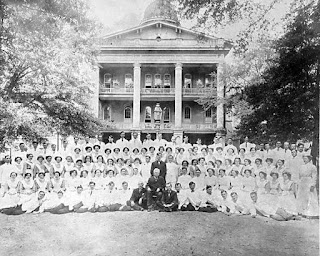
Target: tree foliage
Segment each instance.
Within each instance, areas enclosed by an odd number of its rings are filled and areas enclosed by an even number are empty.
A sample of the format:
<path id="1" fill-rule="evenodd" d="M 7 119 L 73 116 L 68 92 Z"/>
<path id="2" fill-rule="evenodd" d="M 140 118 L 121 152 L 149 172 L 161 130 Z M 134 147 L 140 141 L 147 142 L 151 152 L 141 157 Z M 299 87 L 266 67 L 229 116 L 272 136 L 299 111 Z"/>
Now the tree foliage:
<path id="1" fill-rule="evenodd" d="M 285 141 L 285 140 L 294 141 L 301 139 L 313 140 L 314 147 L 318 149 L 319 131 L 319 105 L 320 57 L 320 32 L 319 28 L 320 20 L 320 3 L 303 6 L 296 10 L 294 20 L 287 25 L 286 33 L 276 41 L 273 47 L 277 53 L 276 58 L 273 59 L 272 64 L 262 75 L 262 80 L 245 89 L 246 100 L 253 108 L 253 113 L 243 118 L 242 119 L 238 131 L 239 135 L 248 135 L 256 141 L 267 140 L 270 138 Z M 262 125 L 266 121 L 266 125 Z"/>
<path id="2" fill-rule="evenodd" d="M 1 110 L 0 123 L 0 144 L 19 135 L 23 135 L 28 139 L 41 138 L 55 131 L 65 134 L 94 134 L 100 127 L 100 122 L 90 114 L 90 104 L 88 100 L 91 96 L 94 85 L 96 46 L 96 36 L 99 26 L 88 17 L 88 7 L 84 0 L 73 0 L 69 1 L 57 0 L 48 1 L 44 0 L 6 0 L 0 2 L 1 25 L 0 30 L 0 47 L 1 51 L 0 64 L 0 106 Z"/>

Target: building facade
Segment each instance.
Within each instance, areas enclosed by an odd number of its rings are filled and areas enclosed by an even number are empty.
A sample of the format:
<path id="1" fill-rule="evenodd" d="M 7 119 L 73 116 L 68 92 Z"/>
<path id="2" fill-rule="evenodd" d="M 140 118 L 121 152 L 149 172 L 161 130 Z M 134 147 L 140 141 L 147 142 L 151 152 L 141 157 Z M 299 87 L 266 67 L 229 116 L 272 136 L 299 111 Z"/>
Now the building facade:
<path id="1" fill-rule="evenodd" d="M 208 94 L 214 94 L 220 98 L 224 98 L 224 89 L 220 79 L 221 64 L 233 45 L 223 39 L 198 33 L 180 26 L 177 14 L 168 0 L 156 0 L 149 5 L 145 11 L 143 20 L 140 25 L 105 37 L 98 56 L 99 68 L 97 79 L 99 83 L 99 91 L 95 95 L 95 114 L 107 123 L 103 132 L 105 136 L 125 131 L 130 139 L 131 131 L 137 131 L 143 140 L 147 132 L 154 136 L 159 130 L 168 141 L 173 135 L 178 136 L 188 135 L 192 143 L 198 136 L 205 142 L 211 142 L 216 133 L 225 129 L 225 115 L 223 105 L 219 104 L 216 108 L 212 108 L 204 111 L 202 107 L 194 101 Z"/>

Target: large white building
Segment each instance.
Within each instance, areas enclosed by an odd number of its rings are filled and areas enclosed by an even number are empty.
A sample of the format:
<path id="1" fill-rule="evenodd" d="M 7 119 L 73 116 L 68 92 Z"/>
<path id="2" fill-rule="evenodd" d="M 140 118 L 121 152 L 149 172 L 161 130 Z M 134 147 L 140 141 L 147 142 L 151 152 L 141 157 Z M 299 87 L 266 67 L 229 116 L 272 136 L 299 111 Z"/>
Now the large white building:
<path id="1" fill-rule="evenodd" d="M 211 141 L 215 134 L 225 130 L 225 115 L 223 105 L 204 111 L 195 100 L 216 88 L 214 93 L 219 97 L 224 97 L 224 88 L 219 75 L 225 57 L 233 46 L 224 39 L 206 35 L 181 27 L 177 14 L 172 5 L 166 0 L 156 0 L 149 5 L 145 11 L 141 24 L 126 30 L 105 36 L 98 59 L 100 72 L 96 75 L 99 80 L 99 91 L 95 95 L 95 114 L 100 118 L 106 120 L 107 124 L 103 132 L 105 136 L 125 131 L 129 138 L 132 131 L 140 132 L 142 140 L 146 133 L 151 133 L 155 137 L 156 132 L 161 131 L 166 139 L 170 140 L 172 135 L 182 136 L 184 134 L 188 135 L 192 143 L 198 136 L 205 142 Z M 160 125 L 157 121 L 155 109 L 158 102 L 162 111 Z"/>

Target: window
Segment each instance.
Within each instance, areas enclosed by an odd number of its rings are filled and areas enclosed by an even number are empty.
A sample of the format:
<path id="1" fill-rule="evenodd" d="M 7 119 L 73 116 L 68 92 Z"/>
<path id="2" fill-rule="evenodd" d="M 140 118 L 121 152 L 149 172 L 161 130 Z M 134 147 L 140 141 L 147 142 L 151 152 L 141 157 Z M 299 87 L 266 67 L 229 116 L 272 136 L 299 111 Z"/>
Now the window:
<path id="1" fill-rule="evenodd" d="M 145 77 L 145 88 L 151 88 L 152 86 L 152 75 L 150 74 L 146 74 Z"/>
<path id="2" fill-rule="evenodd" d="M 125 74 L 125 87 L 128 88 L 133 88 L 133 79 L 132 74 Z"/>
<path id="3" fill-rule="evenodd" d="M 162 87 L 162 83 L 161 76 L 160 74 L 155 74 L 154 79 L 155 79 L 154 84 L 155 88 L 161 88 Z"/>
<path id="4" fill-rule="evenodd" d="M 127 119 L 131 119 L 131 107 L 125 107 L 124 112 L 124 118 Z"/>
<path id="5" fill-rule="evenodd" d="M 111 121 L 111 107 L 110 106 L 106 106 L 104 109 L 104 115 L 103 113 L 104 120 Z"/>
<path id="6" fill-rule="evenodd" d="M 152 110 L 150 106 L 147 106 L 145 110 L 145 123 L 151 123 L 151 118 Z"/>
<path id="7" fill-rule="evenodd" d="M 184 112 L 184 119 L 190 120 L 191 118 L 191 108 L 189 107 L 185 107 Z"/>
<path id="8" fill-rule="evenodd" d="M 108 73 L 107 72 L 104 76 L 104 87 L 107 88 L 111 88 L 112 82 L 112 75 Z"/>
<path id="9" fill-rule="evenodd" d="M 184 79 L 184 88 L 192 88 L 192 78 L 191 74 L 185 74 Z"/>
<path id="10" fill-rule="evenodd" d="M 164 88 L 170 88 L 171 86 L 171 75 L 169 74 L 165 74 L 164 77 Z"/>
<path id="11" fill-rule="evenodd" d="M 164 108 L 164 113 L 163 117 L 164 123 L 169 123 L 170 121 L 170 108 Z"/>
<path id="12" fill-rule="evenodd" d="M 205 123 L 212 123 L 212 109 L 210 108 L 206 110 L 205 113 Z"/>

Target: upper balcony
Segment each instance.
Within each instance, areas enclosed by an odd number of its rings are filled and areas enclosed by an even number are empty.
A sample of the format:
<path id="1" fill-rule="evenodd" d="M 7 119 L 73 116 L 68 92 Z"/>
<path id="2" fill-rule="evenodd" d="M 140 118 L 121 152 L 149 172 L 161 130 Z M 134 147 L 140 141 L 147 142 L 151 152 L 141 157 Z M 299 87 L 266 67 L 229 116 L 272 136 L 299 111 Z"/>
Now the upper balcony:
<path id="1" fill-rule="evenodd" d="M 100 86 L 99 94 L 101 99 L 113 98 L 117 98 L 121 97 L 126 98 L 132 98 L 134 90 L 133 87 L 117 87 L 107 88 Z M 174 99 L 175 95 L 175 88 L 140 88 L 141 99 L 148 98 L 157 98 Z M 182 91 L 183 98 L 188 99 L 195 99 L 201 96 L 206 95 L 212 92 L 213 88 L 183 88 Z"/>

